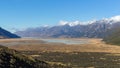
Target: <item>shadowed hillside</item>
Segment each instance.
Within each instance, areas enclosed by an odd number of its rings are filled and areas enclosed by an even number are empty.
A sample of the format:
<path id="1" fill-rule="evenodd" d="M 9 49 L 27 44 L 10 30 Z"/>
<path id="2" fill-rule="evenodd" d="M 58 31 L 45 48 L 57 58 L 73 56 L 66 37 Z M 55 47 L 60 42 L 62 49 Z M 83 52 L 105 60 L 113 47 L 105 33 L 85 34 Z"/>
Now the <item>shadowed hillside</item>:
<path id="1" fill-rule="evenodd" d="M 10 31 L 7 31 L 4 29 L 0 27 L 0 39 L 9 38 L 20 38 L 20 36 L 18 36 L 9 32 Z"/>
<path id="2" fill-rule="evenodd" d="M 114 28 L 110 30 L 108 30 L 108 35 L 103 39 L 106 43 L 111 44 L 120 45 L 120 27 L 115 27 L 117 28 Z"/>

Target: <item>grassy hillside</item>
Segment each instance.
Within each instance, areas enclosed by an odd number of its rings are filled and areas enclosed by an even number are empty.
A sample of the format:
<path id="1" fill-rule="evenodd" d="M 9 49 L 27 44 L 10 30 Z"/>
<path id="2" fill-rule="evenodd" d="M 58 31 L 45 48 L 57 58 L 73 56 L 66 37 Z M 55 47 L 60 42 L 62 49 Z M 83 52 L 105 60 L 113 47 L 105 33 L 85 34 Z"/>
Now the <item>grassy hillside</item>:
<path id="1" fill-rule="evenodd" d="M 8 47 L 0 46 L 0 68 L 72 68 L 68 66 L 66 66 L 63 64 L 54 63 L 46 61 L 47 62 L 43 61 L 38 60 L 40 59 L 35 59 L 27 55 L 21 53 L 12 49 L 6 48 Z M 48 56 L 46 57 L 44 58 L 46 58 L 50 57 Z"/>
<path id="2" fill-rule="evenodd" d="M 31 57 L 29 57 L 25 55 L 23 55 L 16 51 L 11 49 L 9 49 L 6 47 L 0 46 L 0 68 L 42 68 L 40 67 L 44 68 L 48 68 L 49 65 L 45 62 L 43 61 L 36 60 Z"/>
<path id="3" fill-rule="evenodd" d="M 110 30 L 108 30 L 108 35 L 103 39 L 106 43 L 111 44 L 120 45 L 120 27 L 118 28 L 114 28 Z"/>

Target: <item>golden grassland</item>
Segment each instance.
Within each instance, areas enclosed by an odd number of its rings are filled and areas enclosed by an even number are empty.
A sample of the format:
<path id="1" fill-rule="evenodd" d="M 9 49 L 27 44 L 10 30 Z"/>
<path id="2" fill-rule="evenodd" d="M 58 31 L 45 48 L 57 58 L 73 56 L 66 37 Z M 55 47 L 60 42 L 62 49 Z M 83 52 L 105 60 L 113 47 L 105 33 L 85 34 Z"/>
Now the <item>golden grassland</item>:
<path id="1" fill-rule="evenodd" d="M 18 50 L 21 54 L 25 54 L 34 58 L 38 60 L 46 61 L 48 63 L 55 68 L 87 68 L 120 68 L 120 46 L 114 45 L 110 45 L 103 42 L 102 39 L 94 38 L 91 39 L 87 38 L 70 38 L 67 40 L 73 40 L 80 41 L 82 40 L 90 42 L 86 44 L 73 44 L 69 45 L 61 43 L 48 43 L 41 40 L 31 39 L 26 39 L 20 38 L 22 39 L 0 39 L 0 44 L 3 45 L 4 45 L 12 49 Z M 59 38 L 62 39 L 68 39 L 66 38 Z M 51 40 L 53 39 L 55 38 L 51 38 Z"/>
<path id="2" fill-rule="evenodd" d="M 49 52 L 101 52 L 116 53 L 120 53 L 120 47 L 115 45 L 110 45 L 103 42 L 102 39 L 94 38 L 88 39 L 90 38 L 68 38 L 71 40 L 78 40 L 76 41 L 81 40 L 85 40 L 90 42 L 86 44 L 73 44 L 69 45 L 60 43 L 47 43 L 41 40 L 29 39 L 1 39 L 0 41 L 1 45 L 5 43 L 8 43 L 6 46 L 12 49 L 23 51 L 34 51 Z M 66 38 L 60 38 L 63 39 L 68 39 Z M 15 45 L 12 45 L 13 44 Z"/>

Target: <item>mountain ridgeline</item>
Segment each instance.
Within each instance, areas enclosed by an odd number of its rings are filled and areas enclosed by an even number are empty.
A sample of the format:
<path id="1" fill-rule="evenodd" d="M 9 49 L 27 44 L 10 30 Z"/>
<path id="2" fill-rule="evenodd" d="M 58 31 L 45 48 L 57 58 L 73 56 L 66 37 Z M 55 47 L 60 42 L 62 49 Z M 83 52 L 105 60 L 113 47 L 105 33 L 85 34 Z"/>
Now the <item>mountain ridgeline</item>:
<path id="1" fill-rule="evenodd" d="M 20 38 L 20 36 L 17 36 L 17 35 L 10 32 L 2 28 L 0 28 L 0 39 L 11 38 Z"/>
<path id="2" fill-rule="evenodd" d="M 120 16 L 116 16 L 114 17 L 108 18 L 96 21 L 89 22 L 91 23 L 89 24 L 85 24 L 67 23 L 66 22 L 64 23 L 63 21 L 62 25 L 55 26 L 51 27 L 45 27 L 33 28 L 29 28 L 23 31 L 18 31 L 14 33 L 16 34 L 23 37 L 33 37 L 48 38 L 50 37 L 55 38 L 79 38 L 83 37 L 92 38 L 103 38 L 103 40 L 107 43 L 111 44 L 120 45 Z"/>
<path id="3" fill-rule="evenodd" d="M 71 26 L 68 24 L 56 26 L 51 27 L 47 27 L 33 28 L 29 28 L 24 31 L 18 31 L 14 33 L 16 34 L 23 37 L 38 37 L 47 38 L 51 37 L 56 38 L 78 38 L 82 37 L 95 38 L 103 38 L 110 33 L 108 33 L 108 30 L 112 30 L 114 27 L 118 27 L 120 26 L 120 22 L 109 21 L 109 22 L 103 20 L 101 21 L 96 21 L 93 23 L 85 25 L 82 25 L 78 24 L 80 25 Z"/>

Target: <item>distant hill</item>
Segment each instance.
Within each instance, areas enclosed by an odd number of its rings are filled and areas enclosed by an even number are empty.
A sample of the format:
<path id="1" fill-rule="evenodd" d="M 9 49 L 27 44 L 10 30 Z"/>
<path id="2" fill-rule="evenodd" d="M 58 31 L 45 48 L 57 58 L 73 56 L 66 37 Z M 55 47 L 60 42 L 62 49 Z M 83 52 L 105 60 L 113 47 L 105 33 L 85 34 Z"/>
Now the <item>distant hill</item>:
<path id="1" fill-rule="evenodd" d="M 105 37 L 103 38 L 103 42 L 104 41 L 109 44 L 111 44 L 120 45 L 120 29 L 120 25 L 116 25 L 119 26 L 119 27 L 115 27 L 107 31 L 109 34 Z"/>
<path id="2" fill-rule="evenodd" d="M 17 35 L 10 32 L 0 27 L 0 39 L 9 38 L 20 38 L 20 36 L 17 36 Z"/>

